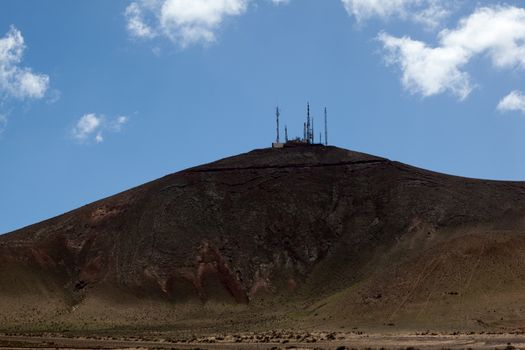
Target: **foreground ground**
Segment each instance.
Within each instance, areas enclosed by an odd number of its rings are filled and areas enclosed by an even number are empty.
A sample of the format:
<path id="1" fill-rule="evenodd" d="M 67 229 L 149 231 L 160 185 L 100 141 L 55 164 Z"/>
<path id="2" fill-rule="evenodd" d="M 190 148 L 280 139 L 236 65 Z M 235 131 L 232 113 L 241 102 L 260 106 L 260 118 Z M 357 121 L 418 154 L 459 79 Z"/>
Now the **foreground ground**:
<path id="1" fill-rule="evenodd" d="M 286 331 L 274 331 L 262 333 L 244 333 L 229 335 L 222 335 L 181 338 L 173 337 L 161 334 L 152 334 L 140 336 L 67 336 L 51 334 L 0 334 L 0 349 L 276 349 L 416 349 L 503 349 L 508 350 L 525 348 L 525 334 L 490 334 L 484 333 L 468 334 L 403 333 L 386 335 L 376 334 L 367 334 L 359 332 L 345 333 L 308 332 Z"/>

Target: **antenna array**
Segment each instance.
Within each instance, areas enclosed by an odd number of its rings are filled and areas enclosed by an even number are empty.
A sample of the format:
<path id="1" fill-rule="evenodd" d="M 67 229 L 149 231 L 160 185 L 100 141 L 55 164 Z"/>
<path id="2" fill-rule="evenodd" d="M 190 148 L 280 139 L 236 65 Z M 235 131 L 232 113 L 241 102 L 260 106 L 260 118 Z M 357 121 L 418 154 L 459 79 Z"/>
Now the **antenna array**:
<path id="1" fill-rule="evenodd" d="M 307 104 L 307 113 L 306 120 L 303 125 L 303 137 L 301 138 L 289 139 L 288 134 L 288 129 L 285 124 L 285 143 L 280 143 L 280 111 L 279 107 L 276 107 L 276 141 L 274 144 L 274 148 L 280 148 L 284 147 L 286 143 L 303 144 L 315 144 L 314 118 L 311 114 L 309 101 Z M 327 109 L 325 106 L 324 111 L 324 141 L 323 138 L 322 132 L 319 132 L 319 137 L 318 144 L 328 146 L 328 120 Z"/>

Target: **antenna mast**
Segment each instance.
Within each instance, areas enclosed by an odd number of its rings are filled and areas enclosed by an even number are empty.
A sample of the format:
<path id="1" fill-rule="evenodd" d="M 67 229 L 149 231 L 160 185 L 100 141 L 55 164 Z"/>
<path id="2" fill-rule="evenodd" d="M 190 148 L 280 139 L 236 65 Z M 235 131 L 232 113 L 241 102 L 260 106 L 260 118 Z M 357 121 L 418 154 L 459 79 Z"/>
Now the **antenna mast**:
<path id="1" fill-rule="evenodd" d="M 276 107 L 276 126 L 277 124 L 276 131 L 276 135 L 277 135 L 276 139 L 276 143 L 280 143 L 280 139 L 279 116 L 280 116 L 279 107 Z"/>
<path id="2" fill-rule="evenodd" d="M 287 144 L 288 140 L 288 132 L 286 124 L 285 126 L 285 141 Z"/>
<path id="3" fill-rule="evenodd" d="M 304 138 L 303 138 L 306 143 L 307 140 L 307 125 L 305 121 L 304 126 Z"/>
<path id="4" fill-rule="evenodd" d="M 324 111 L 324 115 L 325 131 L 325 146 L 328 146 L 328 137 L 327 120 L 327 109 L 325 106 Z"/>
<path id="5" fill-rule="evenodd" d="M 311 143 L 311 132 L 310 115 L 310 106 L 308 101 L 307 106 L 307 132 L 306 139 L 307 143 Z"/>

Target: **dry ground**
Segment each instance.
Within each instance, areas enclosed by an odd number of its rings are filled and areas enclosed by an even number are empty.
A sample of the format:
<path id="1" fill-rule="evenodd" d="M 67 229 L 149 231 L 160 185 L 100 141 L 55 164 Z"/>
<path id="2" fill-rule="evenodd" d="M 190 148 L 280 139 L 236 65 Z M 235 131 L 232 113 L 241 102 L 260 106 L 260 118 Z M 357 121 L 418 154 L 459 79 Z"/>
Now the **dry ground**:
<path id="1" fill-rule="evenodd" d="M 192 338 L 175 338 L 159 334 L 155 336 L 125 336 L 121 337 L 103 336 L 87 336 L 67 337 L 49 334 L 32 335 L 26 334 L 6 334 L 0 335 L 0 349 L 276 349 L 429 349 L 520 349 L 525 348 L 525 334 L 413 334 L 405 333 L 388 335 L 384 334 L 344 333 L 281 331 L 273 331 L 262 333 L 245 333 L 239 334 L 207 336 Z"/>

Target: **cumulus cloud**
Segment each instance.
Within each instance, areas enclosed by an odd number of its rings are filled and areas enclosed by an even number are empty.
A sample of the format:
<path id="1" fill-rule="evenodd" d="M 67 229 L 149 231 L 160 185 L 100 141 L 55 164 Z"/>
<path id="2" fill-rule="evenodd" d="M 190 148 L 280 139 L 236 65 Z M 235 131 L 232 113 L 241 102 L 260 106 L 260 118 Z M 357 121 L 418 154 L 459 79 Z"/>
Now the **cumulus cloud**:
<path id="1" fill-rule="evenodd" d="M 390 64 L 398 64 L 402 72 L 402 83 L 404 87 L 412 93 L 419 94 L 426 97 L 450 91 L 461 99 L 465 99 L 469 95 L 472 90 L 472 86 L 469 74 L 460 70 L 461 66 L 467 63 L 470 58 L 461 48 L 449 47 L 439 47 L 435 48 L 429 47 L 424 43 L 407 37 L 397 38 L 382 32 L 378 38 L 383 44 L 387 52 L 387 62 Z"/>
<path id="2" fill-rule="evenodd" d="M 107 131 L 114 132 L 120 132 L 123 126 L 128 122 L 129 118 L 125 116 L 120 116 L 109 121 L 103 116 L 99 116 L 93 113 L 89 113 L 82 116 L 77 122 L 71 131 L 73 138 L 82 143 L 90 142 L 101 143 L 104 141 L 103 133 Z"/>
<path id="3" fill-rule="evenodd" d="M 216 41 L 216 33 L 227 18 L 241 15 L 246 12 L 249 0 L 135 0 L 125 10 L 128 31 L 134 37 L 147 39 L 162 36 L 167 38 L 183 47 L 193 44 L 202 43 L 210 43 Z"/>
<path id="4" fill-rule="evenodd" d="M 467 98 L 475 86 L 472 82 L 472 78 L 466 70 L 466 66 L 476 56 L 487 56 L 494 67 L 501 69 L 508 68 L 525 68 L 525 9 L 509 6 L 479 7 L 473 14 L 461 20 L 455 29 L 445 29 L 438 34 L 439 45 L 433 47 L 424 42 L 407 37 L 396 37 L 382 32 L 378 38 L 386 50 L 388 63 L 398 65 L 402 73 L 402 84 L 409 91 L 426 97 L 446 92 L 451 92 L 461 100 Z"/>
<path id="5" fill-rule="evenodd" d="M 508 112 L 517 111 L 525 114 L 525 94 L 520 91 L 514 90 L 502 99 L 498 104 L 497 109 L 502 112 Z"/>
<path id="6" fill-rule="evenodd" d="M 446 18 L 451 14 L 452 10 L 455 6 L 455 1 L 450 0 L 446 1 L 438 0 L 341 0 L 347 12 L 356 19 L 359 24 L 374 17 L 378 17 L 382 19 L 388 19 L 392 17 L 400 18 L 404 20 L 409 20 L 414 22 L 423 24 L 429 27 L 436 27 Z"/>
<path id="7" fill-rule="evenodd" d="M 45 94 L 49 85 L 49 77 L 44 74 L 34 73 L 31 68 L 21 66 L 24 51 L 26 47 L 21 32 L 14 27 L 11 28 L 4 37 L 0 38 L 0 94 L 6 97 L 21 99 L 31 98 L 34 99 L 41 99 Z"/>

